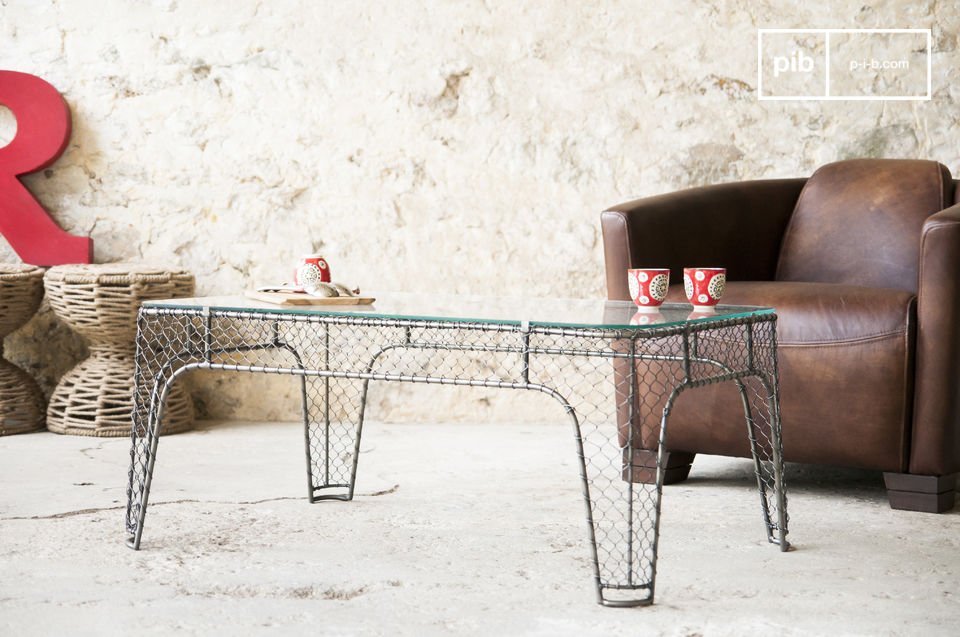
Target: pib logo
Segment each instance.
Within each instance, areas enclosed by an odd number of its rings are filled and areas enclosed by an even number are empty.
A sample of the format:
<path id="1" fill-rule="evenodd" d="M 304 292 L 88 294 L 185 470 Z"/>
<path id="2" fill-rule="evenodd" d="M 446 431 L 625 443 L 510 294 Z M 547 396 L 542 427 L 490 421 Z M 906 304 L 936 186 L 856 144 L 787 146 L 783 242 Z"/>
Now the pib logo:
<path id="1" fill-rule="evenodd" d="M 824 96 L 825 82 L 826 40 L 823 34 L 803 32 L 767 32 L 761 31 L 759 35 L 758 65 L 760 93 L 760 99 L 769 99 L 773 96 Z"/>
<path id="2" fill-rule="evenodd" d="M 812 56 L 806 54 L 801 50 L 793 50 L 788 56 L 773 56 L 773 76 L 778 78 L 781 73 L 789 72 L 796 73 L 812 73 L 815 67 L 814 60 Z"/>
<path id="3" fill-rule="evenodd" d="M 757 92 L 759 100 L 930 100 L 932 95 L 932 35 L 930 29 L 758 29 L 758 69 Z"/>

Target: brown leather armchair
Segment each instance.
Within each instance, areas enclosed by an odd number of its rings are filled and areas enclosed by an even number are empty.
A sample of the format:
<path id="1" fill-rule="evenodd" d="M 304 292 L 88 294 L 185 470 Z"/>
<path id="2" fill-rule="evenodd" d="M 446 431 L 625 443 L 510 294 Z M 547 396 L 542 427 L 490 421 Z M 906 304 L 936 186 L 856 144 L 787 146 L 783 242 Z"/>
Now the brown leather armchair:
<path id="1" fill-rule="evenodd" d="M 777 309 L 783 441 L 785 460 L 882 470 L 892 508 L 936 512 L 953 508 L 960 461 L 960 190 L 945 166 L 933 161 L 864 159 L 825 164 L 809 178 L 751 181 L 696 188 L 617 205 L 601 214 L 609 299 L 629 299 L 625 269 L 633 267 L 670 267 L 672 282 L 681 282 L 683 266 L 726 266 L 729 281 L 721 303 L 771 306 Z M 729 383 L 698 389 L 696 401 L 681 395 L 671 415 L 667 439 L 666 482 L 685 480 L 695 453 L 749 457 L 737 390 Z M 667 300 L 685 302 L 681 285 L 674 285 Z"/>

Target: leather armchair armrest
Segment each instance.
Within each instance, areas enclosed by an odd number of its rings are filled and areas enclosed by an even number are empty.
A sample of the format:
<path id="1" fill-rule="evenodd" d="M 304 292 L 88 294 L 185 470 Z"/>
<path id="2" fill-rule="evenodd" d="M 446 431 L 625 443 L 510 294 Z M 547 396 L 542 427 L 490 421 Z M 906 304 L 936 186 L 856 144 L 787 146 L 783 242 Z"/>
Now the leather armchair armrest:
<path id="1" fill-rule="evenodd" d="M 773 280 L 785 229 L 806 179 L 790 179 L 748 181 L 695 188 L 637 200 L 615 206 L 603 212 L 601 217 L 609 299 L 629 299 L 625 270 L 634 267 L 669 267 L 673 284 L 682 282 L 682 268 L 692 266 L 727 267 L 729 280 Z"/>
<path id="2" fill-rule="evenodd" d="M 928 217 L 922 228 L 918 296 L 913 425 L 909 466 L 910 473 L 929 475 L 945 475 L 960 471 L 960 203 Z"/>

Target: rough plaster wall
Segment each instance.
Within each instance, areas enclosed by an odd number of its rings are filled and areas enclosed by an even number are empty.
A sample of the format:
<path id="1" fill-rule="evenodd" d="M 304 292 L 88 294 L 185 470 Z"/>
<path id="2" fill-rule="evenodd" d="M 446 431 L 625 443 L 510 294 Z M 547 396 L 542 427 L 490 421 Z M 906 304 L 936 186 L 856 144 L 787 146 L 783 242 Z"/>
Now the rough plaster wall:
<path id="1" fill-rule="evenodd" d="M 716 0 L 480 2 L 153 1 L 80 0 L 40 1 L 0 0 L 0 66 L 41 75 L 62 91 L 73 112 L 74 133 L 68 151 L 50 170 L 23 179 L 63 228 L 95 238 L 97 261 L 141 260 L 185 266 L 197 274 L 199 294 L 229 293 L 284 278 L 295 255 L 319 249 L 332 261 L 335 278 L 379 290 L 604 298 L 599 212 L 609 204 L 673 189 L 728 180 L 806 175 L 819 164 L 847 156 L 936 158 L 960 174 L 957 149 L 960 5 L 937 0 L 837 1 Z M 756 30 L 760 27 L 933 28 L 934 99 L 929 102 L 758 102 L 756 95 Z M 560 416 L 533 398 L 493 393 L 380 386 L 373 413 L 385 419 L 415 419 L 434 409 L 460 419 Z M 211 375 L 196 380 L 196 395 L 203 414 L 216 417 L 296 418 L 293 383 Z M 35 373 L 47 388 L 82 355 L 82 344 L 45 311 L 7 342 L 9 356 Z M 0 258 L 18 260 L 6 247 Z"/>

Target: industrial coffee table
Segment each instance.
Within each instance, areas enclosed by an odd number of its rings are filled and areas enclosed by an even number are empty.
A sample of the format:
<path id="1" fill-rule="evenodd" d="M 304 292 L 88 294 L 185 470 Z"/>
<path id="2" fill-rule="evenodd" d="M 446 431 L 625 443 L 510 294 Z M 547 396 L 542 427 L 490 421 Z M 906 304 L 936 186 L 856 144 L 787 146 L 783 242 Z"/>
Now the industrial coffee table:
<path id="1" fill-rule="evenodd" d="M 491 299 L 381 294 L 372 306 L 276 306 L 240 297 L 218 297 L 147 302 L 139 313 L 133 425 L 126 525 L 129 547 L 139 550 L 167 399 L 178 378 L 195 369 L 287 375 L 294 377 L 302 404 L 309 502 L 353 499 L 361 437 L 371 380 L 538 391 L 559 402 L 558 416 L 572 423 L 587 520 L 587 529 L 598 602 L 611 606 L 650 605 L 654 597 L 663 472 L 662 461 L 670 411 L 680 393 L 709 383 L 732 382 L 740 390 L 767 539 L 787 551 L 787 517 L 780 435 L 775 320 L 773 309 L 719 306 L 714 314 L 692 314 L 689 305 L 665 305 L 659 314 L 638 314 L 631 302 Z M 631 465 L 637 448 L 657 451 L 657 472 Z"/>

